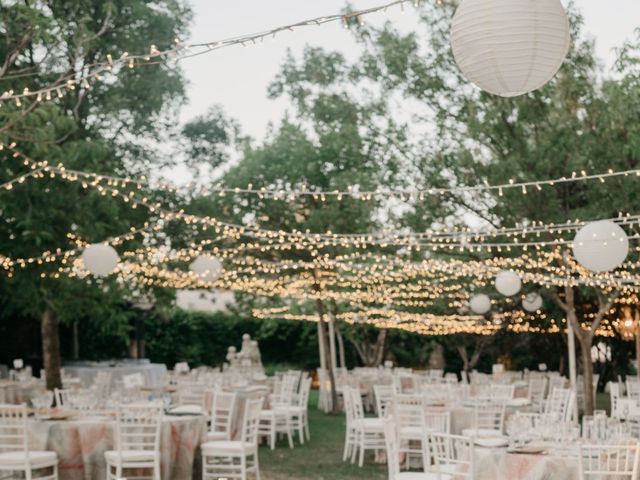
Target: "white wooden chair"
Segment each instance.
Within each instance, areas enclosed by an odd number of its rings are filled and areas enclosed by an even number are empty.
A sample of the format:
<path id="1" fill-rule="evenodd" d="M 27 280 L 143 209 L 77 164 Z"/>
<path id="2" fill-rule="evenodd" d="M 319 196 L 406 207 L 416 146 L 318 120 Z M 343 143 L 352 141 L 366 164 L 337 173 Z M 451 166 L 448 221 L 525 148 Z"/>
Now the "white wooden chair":
<path id="1" fill-rule="evenodd" d="M 212 441 L 201 444 L 203 480 L 218 480 L 224 478 L 230 480 L 245 480 L 251 472 L 257 480 L 260 479 L 258 452 L 258 424 L 263 402 L 263 398 L 247 400 L 242 425 L 241 436 L 239 440 Z"/>
<path id="2" fill-rule="evenodd" d="M 406 466 L 408 467 L 412 458 L 416 457 L 420 458 L 425 467 L 428 459 L 424 456 L 425 452 L 424 435 L 426 430 L 425 415 L 425 407 L 421 397 L 413 395 L 400 395 L 396 394 L 393 399 L 392 408 L 393 415 L 396 426 L 400 453 L 405 455 Z"/>
<path id="3" fill-rule="evenodd" d="M 553 390 L 556 389 L 565 389 L 567 386 L 567 380 L 566 378 L 559 375 L 555 375 L 550 377 L 549 382 L 549 391 L 548 389 L 549 396 Z"/>
<path id="4" fill-rule="evenodd" d="M 365 417 L 362 398 L 358 389 L 346 387 L 344 390 L 345 404 L 348 404 L 348 414 L 350 417 L 347 423 L 351 430 L 351 435 L 348 434 L 347 440 L 350 445 L 349 449 L 345 444 L 345 460 L 348 451 L 351 455 L 351 461 L 355 462 L 357 457 L 359 466 L 362 467 L 364 463 L 364 457 L 367 450 L 379 451 L 385 449 L 384 436 L 384 429 L 382 419 L 375 417 Z"/>
<path id="5" fill-rule="evenodd" d="M 211 391 L 210 423 L 210 427 L 207 433 L 207 441 L 226 441 L 231 440 L 232 430 L 232 423 L 236 408 L 236 394 L 219 391 Z"/>
<path id="6" fill-rule="evenodd" d="M 306 439 L 310 439 L 310 434 L 308 418 L 308 403 L 311 385 L 311 378 L 309 377 L 301 379 L 299 392 L 294 398 L 294 402 L 291 406 L 284 407 L 288 413 L 291 428 L 295 433 L 297 430 L 300 443 L 304 444 L 306 435 Z M 282 407 L 275 407 L 278 408 L 284 408 Z"/>
<path id="7" fill-rule="evenodd" d="M 474 424 L 473 428 L 463 430 L 462 435 L 466 437 L 477 437 L 501 435 L 503 434 L 506 405 L 504 402 L 487 401 L 476 404 L 474 408 Z"/>
<path id="8" fill-rule="evenodd" d="M 383 418 L 388 414 L 389 407 L 393 399 L 394 393 L 394 387 L 391 385 L 373 385 L 377 413 L 378 417 Z"/>
<path id="9" fill-rule="evenodd" d="M 570 421 L 573 413 L 573 407 L 576 400 L 574 392 L 570 389 L 554 388 L 550 394 L 546 401 L 544 412 L 546 414 L 557 414 L 562 421 Z"/>
<path id="10" fill-rule="evenodd" d="M 529 381 L 528 397 L 531 404 L 532 409 L 537 412 L 542 412 L 544 406 L 544 402 L 546 394 L 548 380 L 544 377 L 540 376 L 531 377 Z"/>
<path id="11" fill-rule="evenodd" d="M 436 475 L 432 473 L 418 472 L 402 472 L 400 469 L 400 454 L 399 450 L 396 426 L 392 416 L 388 416 L 384 420 L 383 426 L 388 470 L 388 476 L 389 480 L 438 480 Z"/>
<path id="12" fill-rule="evenodd" d="M 160 465 L 160 437 L 163 414 L 163 405 L 154 401 L 154 403 L 135 403 L 119 406 L 117 412 L 115 439 L 115 450 L 105 451 L 105 457 L 107 468 L 107 480 L 117 480 L 126 476 L 122 473 L 126 469 L 151 469 L 153 480 L 160 480 L 161 476 Z"/>
<path id="13" fill-rule="evenodd" d="M 602 479 L 625 479 L 634 480 L 638 478 L 640 457 L 638 444 L 635 439 L 627 444 L 617 445 L 594 445 L 580 444 L 578 458 L 579 468 L 579 480 Z"/>
<path id="14" fill-rule="evenodd" d="M 0 473 L 0 477 L 15 478 L 16 472 L 23 472 L 26 480 L 58 480 L 58 462 L 57 453 L 50 451 L 31 451 L 28 446 L 27 431 L 27 410 L 25 405 L 0 405 Z M 42 474 L 45 469 L 50 473 Z M 13 472 L 8 475 L 4 472 Z"/>
<path id="15" fill-rule="evenodd" d="M 293 449 L 293 430 L 289 408 L 293 405 L 298 381 L 297 377 L 286 373 L 272 395 L 271 408 L 267 409 L 262 409 L 259 416 L 258 429 L 258 438 L 267 438 L 271 449 L 275 449 L 277 434 L 284 434 L 287 438 L 289 447 Z"/>
<path id="16" fill-rule="evenodd" d="M 57 407 L 72 407 L 72 398 L 74 394 L 74 390 L 70 389 L 63 389 L 55 388 L 54 393 L 55 403 Z"/>
<path id="17" fill-rule="evenodd" d="M 434 478 L 438 480 L 463 479 L 469 479 L 473 480 L 475 478 L 474 463 L 474 449 L 473 440 L 468 437 L 435 432 L 428 435 L 429 452 L 433 462 L 431 469 L 435 474 Z"/>
<path id="18" fill-rule="evenodd" d="M 627 397 L 637 399 L 635 400 L 640 400 L 640 381 L 637 379 L 632 379 L 628 377 L 625 383 Z"/>
<path id="19" fill-rule="evenodd" d="M 515 386 L 513 385 L 491 384 L 489 391 L 489 398 L 495 401 L 500 402 L 506 402 L 513 399 L 515 391 Z"/>
<path id="20" fill-rule="evenodd" d="M 180 407 L 189 408 L 194 413 L 204 413 L 206 409 L 205 410 L 206 385 L 195 382 L 188 382 L 190 383 L 181 384 L 178 389 L 177 402 Z"/>

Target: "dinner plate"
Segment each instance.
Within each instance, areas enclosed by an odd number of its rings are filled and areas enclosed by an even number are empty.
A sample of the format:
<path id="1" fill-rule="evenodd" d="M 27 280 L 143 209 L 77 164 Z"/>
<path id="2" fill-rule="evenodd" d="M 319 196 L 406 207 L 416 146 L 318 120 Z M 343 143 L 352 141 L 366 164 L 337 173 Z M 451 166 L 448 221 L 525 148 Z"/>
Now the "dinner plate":
<path id="1" fill-rule="evenodd" d="M 519 447 L 506 450 L 508 453 L 519 454 L 542 454 L 546 453 L 546 448 L 538 446 L 526 446 L 522 447 Z"/>
<path id="2" fill-rule="evenodd" d="M 494 437 L 479 437 L 474 439 L 474 444 L 481 447 L 490 448 L 496 448 L 508 446 L 509 440 L 507 437 L 499 436 Z"/>

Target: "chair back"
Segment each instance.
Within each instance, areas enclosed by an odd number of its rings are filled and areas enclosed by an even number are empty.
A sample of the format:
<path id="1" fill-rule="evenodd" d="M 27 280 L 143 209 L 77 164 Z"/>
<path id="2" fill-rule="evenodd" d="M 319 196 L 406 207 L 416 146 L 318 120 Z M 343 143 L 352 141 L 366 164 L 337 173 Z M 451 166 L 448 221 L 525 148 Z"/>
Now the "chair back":
<path id="1" fill-rule="evenodd" d="M 426 410 L 424 417 L 425 426 L 428 431 L 432 431 L 440 433 L 450 433 L 451 415 L 449 411 L 442 411 Z"/>
<path id="2" fill-rule="evenodd" d="M 181 384 L 178 390 L 178 405 L 192 405 L 202 407 L 205 405 L 206 385 L 195 382 L 190 382 L 186 384 Z"/>
<path id="3" fill-rule="evenodd" d="M 390 385 L 373 385 L 374 393 L 378 417 L 383 418 L 388 414 L 389 405 L 390 405 L 393 399 L 394 393 L 394 387 Z"/>
<path id="4" fill-rule="evenodd" d="M 575 393 L 570 389 L 554 388 L 547 399 L 544 413 L 551 414 L 557 414 L 563 420 L 570 420 L 572 412 L 573 402 L 575 402 Z"/>
<path id="5" fill-rule="evenodd" d="M 28 452 L 27 433 L 27 412 L 26 405 L 0 405 L 0 452 L 15 452 L 17 451 Z"/>
<path id="6" fill-rule="evenodd" d="M 594 445 L 580 444 L 578 457 L 579 465 L 579 480 L 598 479 L 627 479 L 632 480 L 638 478 L 639 460 L 639 447 L 637 441 L 634 440 L 622 445 Z"/>
<path id="7" fill-rule="evenodd" d="M 297 405 L 305 409 L 308 407 L 309 398 L 312 380 L 311 377 L 306 377 L 301 380 L 300 385 L 300 390 L 297 399 Z"/>
<path id="8" fill-rule="evenodd" d="M 398 428 L 401 429 L 407 427 L 417 427 L 424 431 L 425 429 L 425 408 L 420 398 L 412 395 L 395 395 L 393 399 L 393 408 L 392 408 L 394 420 Z"/>
<path id="9" fill-rule="evenodd" d="M 63 389 L 55 388 L 54 391 L 55 404 L 59 407 L 71 407 L 72 405 L 71 397 L 73 396 L 73 391 L 70 389 Z"/>
<path id="10" fill-rule="evenodd" d="M 237 398 L 235 393 L 224 392 L 220 391 L 212 391 L 211 418 L 210 432 L 219 434 L 221 432 L 225 434 L 227 440 L 231 440 L 231 427 L 232 421 L 235 411 L 236 400 Z"/>
<path id="11" fill-rule="evenodd" d="M 503 429 L 506 408 L 506 404 L 503 402 L 487 401 L 489 402 L 481 402 L 475 405 L 474 410 L 474 429 L 483 429 L 496 430 L 502 433 Z"/>
<path id="12" fill-rule="evenodd" d="M 158 402 L 148 402 L 146 403 L 134 403 L 119 406 L 117 411 L 116 432 L 116 448 L 119 452 L 135 450 L 136 451 L 150 451 L 159 452 L 160 446 L 160 440 L 161 424 L 163 416 L 163 405 Z"/>
<path id="13" fill-rule="evenodd" d="M 465 478 L 474 479 L 474 448 L 472 439 L 467 437 L 448 434 L 444 433 L 433 432 L 429 434 L 429 446 L 432 459 L 434 463 L 434 468 L 439 478 L 442 473 L 442 478 L 450 478 L 452 472 L 455 472 L 455 478 L 460 479 Z"/>
<path id="14" fill-rule="evenodd" d="M 513 385 L 492 384 L 489 390 L 489 398 L 499 401 L 506 401 L 511 400 L 514 396 L 515 386 Z"/>
<path id="15" fill-rule="evenodd" d="M 257 447 L 258 443 L 258 430 L 260 418 L 260 414 L 262 410 L 263 398 L 248 400 L 245 405 L 245 409 L 242 426 L 241 438 L 242 442 L 250 444 Z"/>
<path id="16" fill-rule="evenodd" d="M 539 376 L 531 376 L 529 382 L 529 399 L 531 403 L 532 407 L 535 411 L 541 412 L 544 406 L 544 401 L 546 394 L 547 385 L 548 381 L 547 378 Z"/>

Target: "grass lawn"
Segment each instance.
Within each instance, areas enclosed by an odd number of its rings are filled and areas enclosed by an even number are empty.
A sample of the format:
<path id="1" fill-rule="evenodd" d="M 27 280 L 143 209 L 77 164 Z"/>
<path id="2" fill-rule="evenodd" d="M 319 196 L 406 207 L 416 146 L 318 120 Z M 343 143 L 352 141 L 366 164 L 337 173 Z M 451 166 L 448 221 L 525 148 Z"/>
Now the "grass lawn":
<path id="1" fill-rule="evenodd" d="M 295 436 L 295 449 L 289 449 L 285 440 L 280 440 L 273 451 L 265 446 L 260 447 L 259 456 L 261 475 L 264 480 L 294 480 L 303 479 L 326 480 L 361 479 L 382 480 L 387 478 L 387 465 L 372 465 L 372 454 L 368 452 L 363 469 L 342 460 L 342 454 L 344 445 L 345 419 L 343 415 L 327 415 L 317 409 L 317 391 L 311 391 L 309 412 L 310 420 L 311 440 L 300 447 Z"/>
<path id="2" fill-rule="evenodd" d="M 386 465 L 373 465 L 370 452 L 366 458 L 365 465 L 362 469 L 348 462 L 342 462 L 342 454 L 344 443 L 345 419 L 343 415 L 327 415 L 317 409 L 318 391 L 311 391 L 309 412 L 310 418 L 311 441 L 300 446 L 296 439 L 294 449 L 289 449 L 285 440 L 280 440 L 273 451 L 264 446 L 260 447 L 259 456 L 262 479 L 267 480 L 297 480 L 301 479 L 328 480 L 362 479 L 381 480 L 387 479 L 387 470 Z M 600 393 L 597 397 L 597 404 L 599 408 L 609 409 L 609 394 Z"/>

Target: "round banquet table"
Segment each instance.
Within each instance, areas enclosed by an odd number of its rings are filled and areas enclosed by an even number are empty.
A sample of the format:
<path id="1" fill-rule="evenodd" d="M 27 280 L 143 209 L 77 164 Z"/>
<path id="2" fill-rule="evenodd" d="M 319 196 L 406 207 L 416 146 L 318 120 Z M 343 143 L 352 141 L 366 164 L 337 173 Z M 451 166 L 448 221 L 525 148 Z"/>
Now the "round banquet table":
<path id="1" fill-rule="evenodd" d="M 509 453 L 504 449 L 488 449 L 478 447 L 474 448 L 475 456 L 475 480 L 575 480 L 578 476 L 578 462 L 575 455 L 562 455 L 553 453 L 553 448 L 549 448 L 549 454 L 531 454 Z"/>
<path id="2" fill-rule="evenodd" d="M 70 420 L 29 420 L 29 445 L 32 450 L 48 450 L 57 452 L 59 463 L 59 479 L 64 480 L 106 480 L 106 465 L 104 455 L 106 451 L 114 448 L 114 439 L 115 423 L 113 419 L 102 417 L 86 417 Z M 189 480 L 194 478 L 194 461 L 196 453 L 206 431 L 206 418 L 202 416 L 167 416 L 163 420 L 160 443 L 161 457 L 161 479 L 166 480 Z"/>

